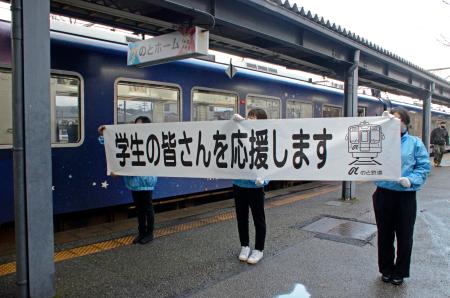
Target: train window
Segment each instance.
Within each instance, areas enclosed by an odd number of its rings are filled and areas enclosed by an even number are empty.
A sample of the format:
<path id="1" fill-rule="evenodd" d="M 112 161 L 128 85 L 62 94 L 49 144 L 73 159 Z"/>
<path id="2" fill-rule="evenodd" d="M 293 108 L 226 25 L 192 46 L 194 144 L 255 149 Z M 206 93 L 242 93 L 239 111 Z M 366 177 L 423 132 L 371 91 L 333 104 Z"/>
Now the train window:
<path id="1" fill-rule="evenodd" d="M 362 106 L 358 106 L 357 116 L 360 117 L 365 117 L 367 114 L 367 107 Z"/>
<path id="2" fill-rule="evenodd" d="M 233 114 L 237 113 L 237 104 L 238 96 L 233 93 L 228 93 L 221 91 L 194 89 L 192 95 L 192 114 L 191 121 L 196 121 L 229 120 Z"/>
<path id="3" fill-rule="evenodd" d="M 0 145 L 12 145 L 12 91 L 12 85 L 11 72 L 0 70 L 0 105 L 2 108 L 0 114 Z"/>
<path id="4" fill-rule="evenodd" d="M 119 81 L 116 86 L 117 96 L 117 124 L 133 123 L 136 118 L 140 116 L 148 116 L 154 123 L 167 122 L 175 122 L 179 121 L 179 112 L 180 90 L 175 87 L 164 86 L 131 82 Z"/>
<path id="5" fill-rule="evenodd" d="M 81 136 L 81 129 L 80 125 L 81 115 L 81 110 L 80 79 L 70 76 L 58 75 L 52 74 L 50 79 L 51 111 L 51 136 L 52 144 L 61 144 L 76 143 L 80 142 Z M 11 73 L 8 71 L 0 71 L 0 103 L 3 111 L 0 118 L 0 145 L 12 145 L 12 88 Z"/>
<path id="6" fill-rule="evenodd" d="M 280 118 L 281 110 L 281 101 L 279 98 L 273 97 L 262 96 L 254 95 L 247 95 L 246 102 L 246 110 L 247 112 L 255 108 L 261 108 L 267 113 L 268 119 L 278 119 Z"/>
<path id="7" fill-rule="evenodd" d="M 288 100 L 286 106 L 286 118 L 290 119 L 293 118 L 312 118 L 313 116 L 313 107 L 312 103 L 308 103 L 292 100 Z"/>
<path id="8" fill-rule="evenodd" d="M 57 144 L 76 143 L 80 141 L 81 133 L 81 129 L 80 125 L 81 115 L 80 105 L 81 101 L 80 92 L 80 81 L 78 78 L 58 75 L 52 75 L 51 78 L 50 90 L 51 98 L 51 129 L 52 143 Z"/>
<path id="9" fill-rule="evenodd" d="M 340 107 L 325 105 L 323 105 L 323 108 L 322 115 L 324 118 L 327 117 L 341 117 L 342 115 L 342 108 Z"/>

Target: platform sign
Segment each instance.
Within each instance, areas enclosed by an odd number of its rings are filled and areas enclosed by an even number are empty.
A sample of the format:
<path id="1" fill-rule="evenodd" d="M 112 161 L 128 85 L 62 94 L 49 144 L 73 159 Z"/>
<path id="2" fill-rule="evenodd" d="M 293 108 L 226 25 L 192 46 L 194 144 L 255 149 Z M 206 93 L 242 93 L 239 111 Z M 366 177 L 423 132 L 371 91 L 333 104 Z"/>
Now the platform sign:
<path id="1" fill-rule="evenodd" d="M 173 123 L 132 124 L 106 126 L 104 134 L 107 163 L 107 173 L 130 176 L 152 176 L 239 179 L 300 180 L 326 180 L 347 181 L 370 180 L 398 180 L 400 176 L 400 123 L 398 119 L 390 119 L 386 117 L 351 117 L 341 118 L 247 120 L 236 122 L 232 120 Z"/>
<path id="2" fill-rule="evenodd" d="M 196 26 L 192 27 L 186 28 L 167 34 L 158 36 L 148 39 L 128 44 L 127 63 L 128 66 L 134 66 L 143 67 L 151 65 L 163 63 L 176 60 L 206 55 L 208 54 L 209 42 L 209 31 Z"/>

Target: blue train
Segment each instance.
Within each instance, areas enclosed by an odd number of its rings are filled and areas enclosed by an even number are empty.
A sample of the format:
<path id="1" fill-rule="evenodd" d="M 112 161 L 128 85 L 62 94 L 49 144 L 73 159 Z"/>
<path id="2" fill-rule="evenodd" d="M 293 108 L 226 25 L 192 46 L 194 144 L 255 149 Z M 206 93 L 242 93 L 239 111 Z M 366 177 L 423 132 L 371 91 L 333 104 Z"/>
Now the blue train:
<path id="1" fill-rule="evenodd" d="M 126 66 L 126 44 L 114 41 L 82 36 L 78 33 L 71 33 L 57 30 L 51 32 L 51 118 L 54 214 L 61 214 L 131 203 L 130 192 L 125 190 L 121 179 L 111 179 L 106 173 L 103 147 L 98 144 L 97 126 L 104 124 L 132 122 L 137 115 L 147 115 L 155 122 L 213 120 L 229 119 L 235 112 L 245 116 L 247 110 L 256 107 L 264 108 L 271 118 L 338 117 L 343 115 L 343 90 L 316 85 L 304 81 L 241 68 L 231 80 L 225 72 L 227 65 L 200 60 L 192 59 L 144 68 L 131 68 Z M 0 140 L 0 223 L 13 221 L 13 185 L 11 91 L 11 70 L 10 23 L 0 21 Z M 166 178 L 161 177 L 159 181 L 153 199 L 162 201 L 175 196 L 201 193 L 230 187 L 232 183 L 228 180 Z M 419 107 L 362 95 L 359 99 L 358 115 L 379 116 L 385 108 L 402 105 L 409 109 L 413 116 L 412 134 L 421 134 L 421 111 Z M 445 113 L 433 112 L 433 128 L 437 119 L 450 117 Z"/>

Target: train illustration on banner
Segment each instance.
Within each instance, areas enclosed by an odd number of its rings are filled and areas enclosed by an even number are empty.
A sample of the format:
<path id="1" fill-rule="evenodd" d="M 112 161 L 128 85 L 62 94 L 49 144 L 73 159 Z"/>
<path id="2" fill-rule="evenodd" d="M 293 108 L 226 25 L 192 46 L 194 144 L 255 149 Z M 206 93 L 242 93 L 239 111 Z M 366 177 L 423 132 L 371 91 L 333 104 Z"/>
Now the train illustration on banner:
<path id="1" fill-rule="evenodd" d="M 348 128 L 348 134 L 346 135 L 346 139 L 348 142 L 348 150 L 352 155 L 352 157 L 356 159 L 351 164 L 362 165 L 377 164 L 381 164 L 374 159 L 379 156 L 382 151 L 382 143 L 384 139 L 384 133 L 383 135 L 381 125 L 371 124 L 365 120 L 358 125 L 353 125 Z"/>

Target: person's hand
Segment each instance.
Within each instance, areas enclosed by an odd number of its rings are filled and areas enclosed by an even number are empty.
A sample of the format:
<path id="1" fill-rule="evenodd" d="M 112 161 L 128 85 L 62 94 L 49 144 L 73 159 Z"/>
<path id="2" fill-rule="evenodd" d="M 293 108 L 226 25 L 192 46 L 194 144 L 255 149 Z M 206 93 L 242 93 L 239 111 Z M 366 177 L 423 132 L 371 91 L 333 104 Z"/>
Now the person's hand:
<path id="1" fill-rule="evenodd" d="M 234 114 L 232 118 L 232 120 L 237 121 L 235 122 L 240 122 L 246 119 L 239 114 Z"/>
<path id="2" fill-rule="evenodd" d="M 111 172 L 110 175 L 112 178 L 117 178 L 121 175 L 118 175 L 113 172 Z"/>
<path id="3" fill-rule="evenodd" d="M 396 117 L 388 111 L 386 110 L 385 112 L 384 110 L 381 116 L 384 117 L 389 117 L 387 118 L 392 119 Z"/>
<path id="4" fill-rule="evenodd" d="M 102 125 L 98 127 L 98 131 L 99 135 L 103 135 L 103 133 L 106 127 L 103 125 Z"/>
<path id="5" fill-rule="evenodd" d="M 411 183 L 409 179 L 405 177 L 401 177 L 398 182 L 404 187 L 406 188 L 410 188 L 411 187 Z"/>
<path id="6" fill-rule="evenodd" d="M 257 178 L 255 182 L 255 185 L 258 186 L 263 186 L 264 184 L 264 179 L 258 178 Z"/>

